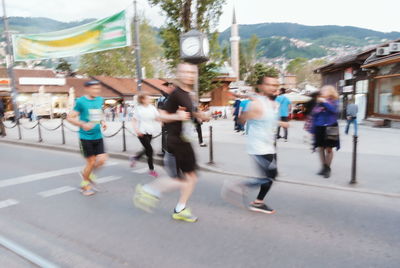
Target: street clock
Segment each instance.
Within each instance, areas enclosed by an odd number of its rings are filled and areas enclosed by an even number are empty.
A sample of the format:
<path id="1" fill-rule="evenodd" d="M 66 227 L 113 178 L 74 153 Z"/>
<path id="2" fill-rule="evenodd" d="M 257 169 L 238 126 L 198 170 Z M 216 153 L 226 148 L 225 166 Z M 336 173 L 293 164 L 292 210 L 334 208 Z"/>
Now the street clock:
<path id="1" fill-rule="evenodd" d="M 206 34 L 196 30 L 192 30 L 188 32 L 181 35 L 180 40 L 180 51 L 181 59 L 187 62 L 198 64 L 209 60 L 209 52 L 210 48 L 209 45 L 209 41 Z"/>

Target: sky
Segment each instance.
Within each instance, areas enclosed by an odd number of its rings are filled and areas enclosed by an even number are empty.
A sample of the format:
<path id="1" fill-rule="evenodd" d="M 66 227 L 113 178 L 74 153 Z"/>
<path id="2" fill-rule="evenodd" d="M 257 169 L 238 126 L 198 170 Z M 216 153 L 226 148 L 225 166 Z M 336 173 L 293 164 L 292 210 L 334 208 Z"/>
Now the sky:
<path id="1" fill-rule="evenodd" d="M 224 12 L 220 19 L 218 28 L 221 32 L 231 25 L 233 5 L 236 7 L 238 24 L 252 24 L 270 22 L 289 22 L 310 25 L 331 25 L 354 26 L 386 32 L 395 31 L 400 31 L 400 20 L 399 16 L 400 0 L 385 0 L 373 1 L 367 4 L 365 0 L 333 0 L 329 1 L 323 0 L 226 0 L 227 4 L 223 7 Z M 90 18 L 101 18 L 106 17 L 128 7 L 132 8 L 132 0 L 6 0 L 7 16 L 46 17 L 67 22 Z M 155 27 L 162 25 L 165 19 L 158 8 L 151 7 L 147 4 L 147 0 L 138 0 L 138 7 Z"/>

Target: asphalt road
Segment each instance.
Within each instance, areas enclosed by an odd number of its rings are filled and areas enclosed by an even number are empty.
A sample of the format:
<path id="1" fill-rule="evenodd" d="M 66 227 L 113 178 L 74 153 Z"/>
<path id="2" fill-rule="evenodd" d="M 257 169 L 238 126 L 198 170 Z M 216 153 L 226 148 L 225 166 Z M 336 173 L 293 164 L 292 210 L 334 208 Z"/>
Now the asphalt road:
<path id="1" fill-rule="evenodd" d="M 131 200 L 134 186 L 138 183 L 144 183 L 152 180 L 145 172 L 145 165 L 141 163 L 133 170 L 128 167 L 127 162 L 109 160 L 109 165 L 100 172 L 101 192 L 91 197 L 84 197 L 77 190 L 79 179 L 77 172 L 82 167 L 82 158 L 76 154 L 51 151 L 0 144 L 0 235 L 61 267 L 369 267 L 398 267 L 400 262 L 400 199 L 394 198 L 281 183 L 276 183 L 268 198 L 268 204 L 277 210 L 276 215 L 265 215 L 247 211 L 234 207 L 220 198 L 220 191 L 223 181 L 235 178 L 207 173 L 200 174 L 200 181 L 190 205 L 195 213 L 200 217 L 199 222 L 192 224 L 173 221 L 170 216 L 178 194 L 167 195 L 155 214 L 147 214 L 134 208 Z M 32 265 L 0 246 L 0 267 L 28 267 Z"/>

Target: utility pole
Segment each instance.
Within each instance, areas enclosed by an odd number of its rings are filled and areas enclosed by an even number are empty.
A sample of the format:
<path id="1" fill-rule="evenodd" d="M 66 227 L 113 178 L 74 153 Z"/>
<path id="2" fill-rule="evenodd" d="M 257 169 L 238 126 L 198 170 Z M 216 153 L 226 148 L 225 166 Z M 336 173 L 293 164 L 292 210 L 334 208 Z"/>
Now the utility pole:
<path id="1" fill-rule="evenodd" d="M 6 16 L 6 11 L 5 0 L 2 0 L 3 13 L 4 31 L 5 36 L 6 40 L 6 63 L 8 76 L 10 80 L 11 95 L 12 103 L 14 111 L 14 117 L 18 123 L 19 117 L 19 110 L 17 106 L 17 104 L 16 97 L 17 99 L 16 83 L 13 69 L 14 65 L 11 40 L 10 35 L 7 14 Z"/>
<path id="2" fill-rule="evenodd" d="M 141 63 L 140 46 L 139 27 L 139 18 L 137 12 L 137 0 L 133 0 L 134 10 L 134 44 L 136 63 L 137 83 L 137 87 L 138 91 L 141 91 L 142 83 L 142 74 Z"/>

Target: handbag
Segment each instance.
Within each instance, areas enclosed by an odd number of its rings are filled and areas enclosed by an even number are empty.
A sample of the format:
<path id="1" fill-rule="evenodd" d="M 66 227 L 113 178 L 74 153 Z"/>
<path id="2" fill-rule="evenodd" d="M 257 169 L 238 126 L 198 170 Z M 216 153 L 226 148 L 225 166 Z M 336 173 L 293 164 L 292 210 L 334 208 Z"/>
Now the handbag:
<path id="1" fill-rule="evenodd" d="M 339 127 L 337 126 L 327 126 L 326 129 L 326 139 L 329 140 L 334 141 L 338 141 L 339 139 Z"/>

